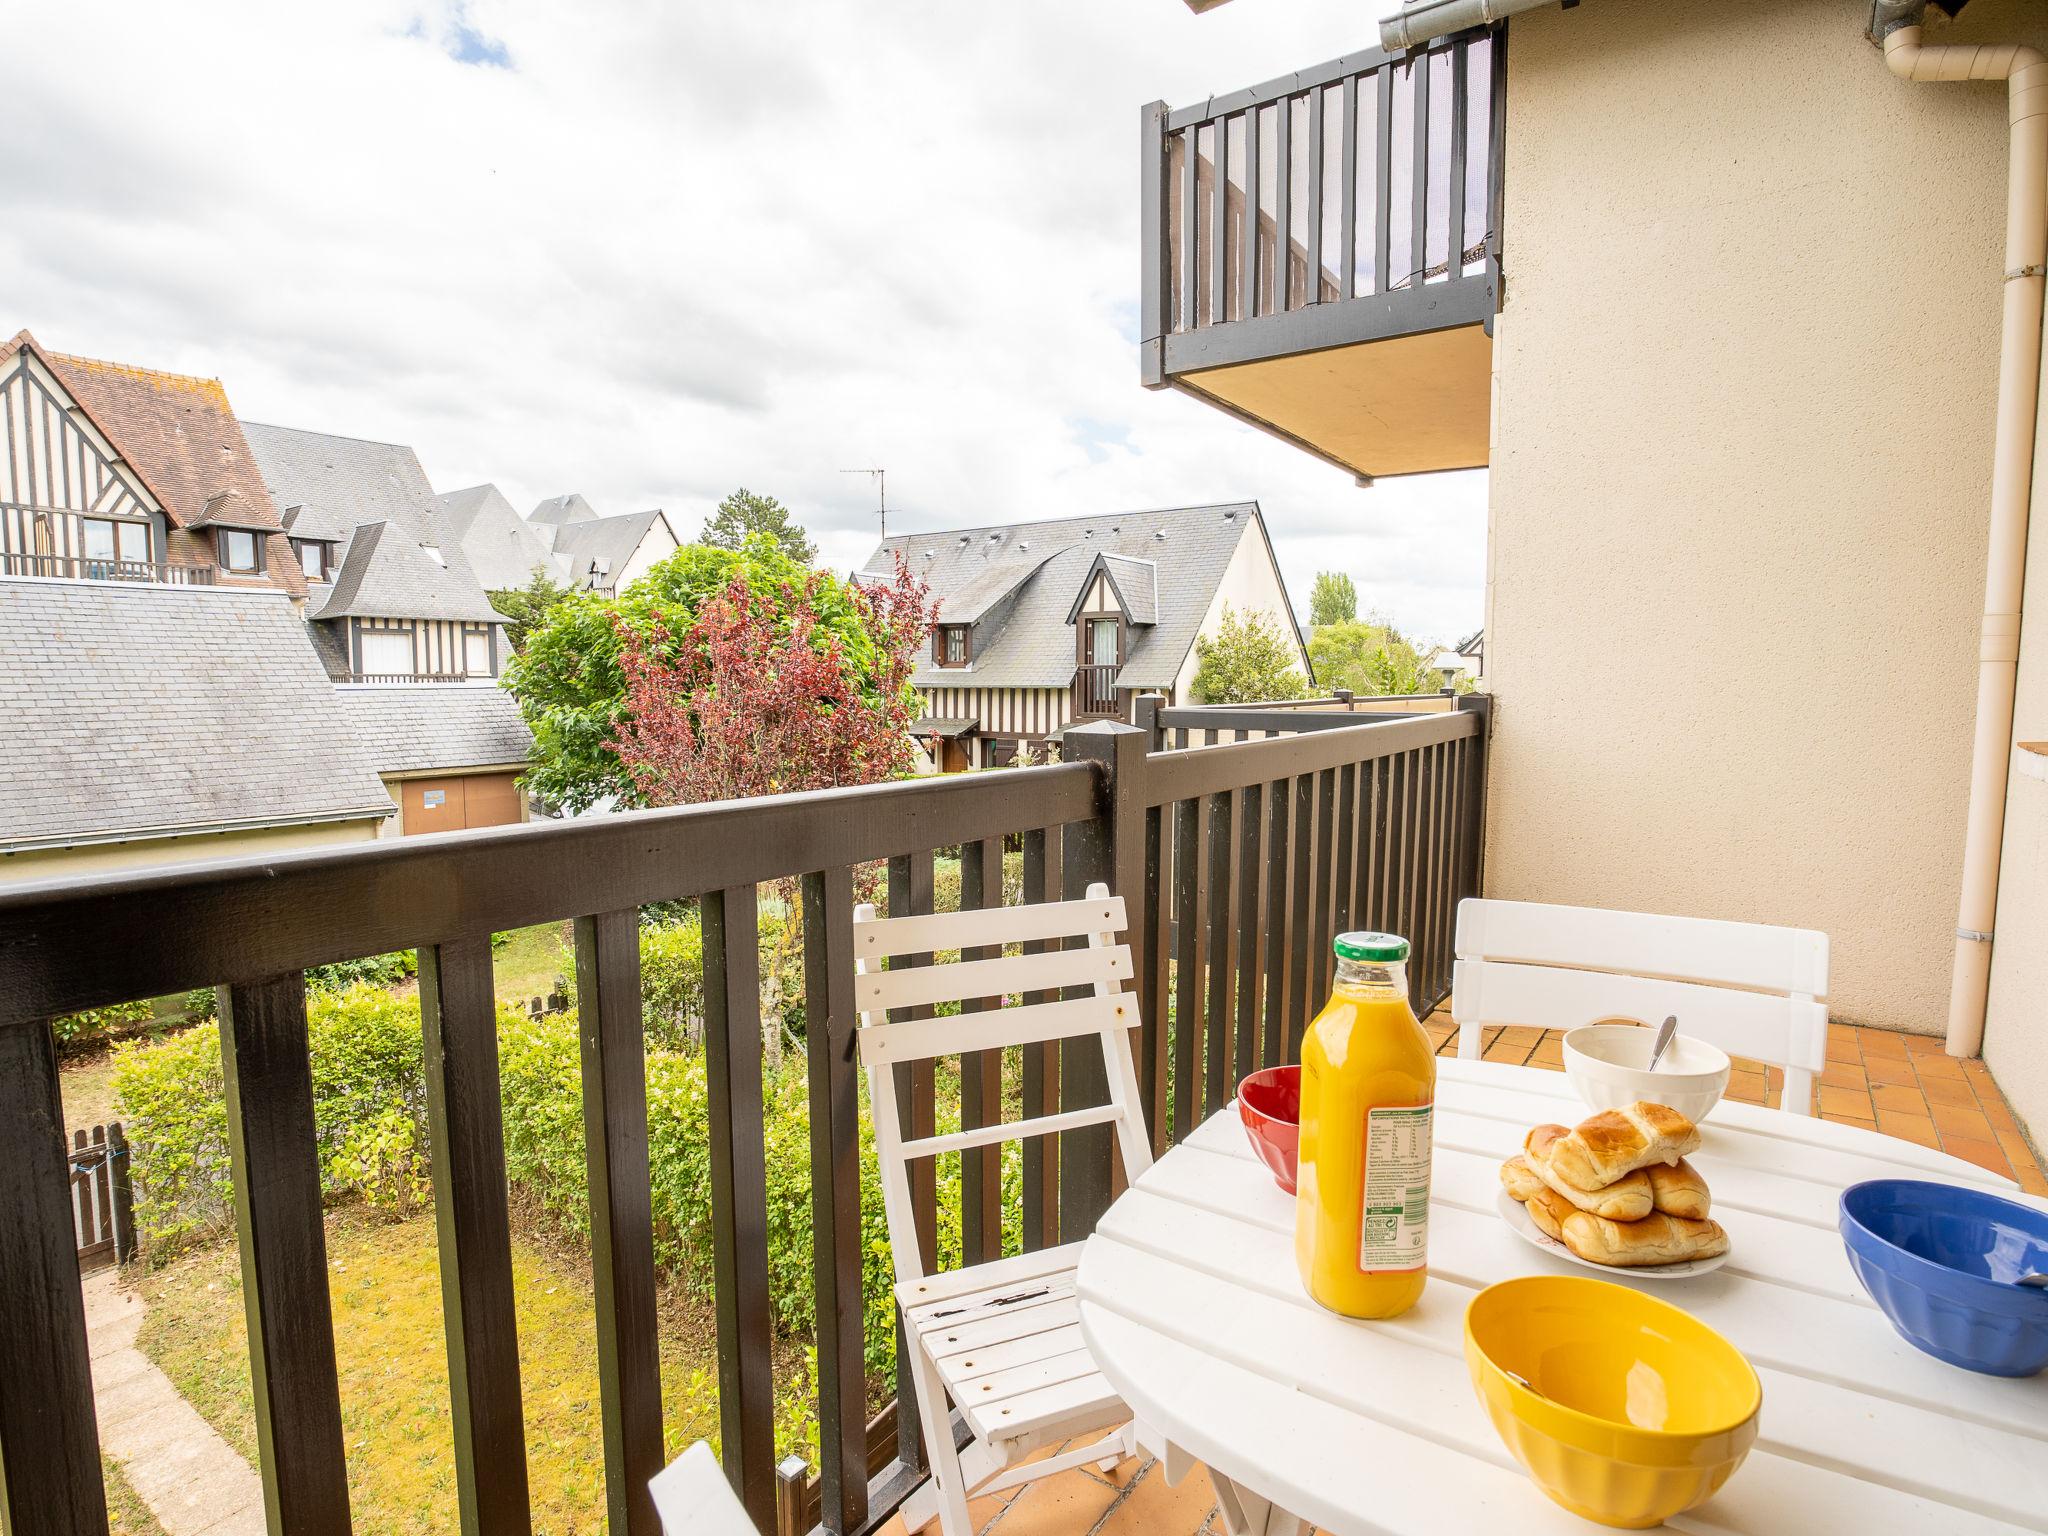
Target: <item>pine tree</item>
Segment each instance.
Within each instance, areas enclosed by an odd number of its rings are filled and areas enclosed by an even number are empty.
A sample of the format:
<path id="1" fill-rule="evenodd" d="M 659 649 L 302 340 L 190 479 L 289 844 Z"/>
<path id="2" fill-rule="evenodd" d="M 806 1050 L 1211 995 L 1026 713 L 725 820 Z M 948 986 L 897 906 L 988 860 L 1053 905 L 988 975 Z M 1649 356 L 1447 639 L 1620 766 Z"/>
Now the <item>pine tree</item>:
<path id="1" fill-rule="evenodd" d="M 816 565 L 816 549 L 803 528 L 792 520 L 790 510 L 773 497 L 760 495 L 742 487 L 725 497 L 703 527 L 698 542 L 722 549 L 739 550 L 749 536 L 766 533 L 774 538 L 790 558 L 806 566 Z"/>

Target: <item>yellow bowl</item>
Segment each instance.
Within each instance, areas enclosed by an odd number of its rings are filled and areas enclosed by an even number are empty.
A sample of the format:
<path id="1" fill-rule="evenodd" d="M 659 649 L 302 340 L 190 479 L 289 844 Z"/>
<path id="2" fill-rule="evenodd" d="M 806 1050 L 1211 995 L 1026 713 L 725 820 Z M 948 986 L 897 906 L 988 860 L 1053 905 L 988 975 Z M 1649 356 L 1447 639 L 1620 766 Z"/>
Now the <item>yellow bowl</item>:
<path id="1" fill-rule="evenodd" d="M 1734 1345 L 1679 1308 L 1623 1286 L 1590 1278 L 1542 1275 L 1513 1279 L 1486 1288 L 1470 1303 L 1465 1318 L 1465 1354 L 1475 1386 L 1507 1448 L 1551 1499 L 1584 1518 L 1619 1528 L 1649 1528 L 1712 1497 L 1742 1462 L 1757 1436 L 1762 1387 L 1754 1371 Z"/>

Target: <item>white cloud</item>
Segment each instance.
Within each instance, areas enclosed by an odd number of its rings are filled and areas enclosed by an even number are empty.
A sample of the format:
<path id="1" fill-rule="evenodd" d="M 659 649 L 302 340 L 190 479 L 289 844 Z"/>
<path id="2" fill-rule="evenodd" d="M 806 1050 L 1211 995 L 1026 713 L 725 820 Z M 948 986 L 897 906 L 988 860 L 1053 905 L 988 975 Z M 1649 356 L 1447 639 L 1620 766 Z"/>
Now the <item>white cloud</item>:
<path id="1" fill-rule="evenodd" d="M 1181 395 L 1140 390 L 1131 331 L 1137 286 L 1137 107 L 1148 98 L 1190 102 L 1371 44 L 1374 28 L 1355 0 L 1241 0 L 1197 19 L 1176 0 L 1045 0 L 1009 7 L 781 0 L 772 7 L 482 0 L 472 5 L 50 7 L 0 0 L 10 52 L 12 150 L 1 163 L 0 329 L 26 325 L 58 349 L 221 377 L 244 417 L 413 443 L 438 487 L 495 480 L 519 506 L 573 487 L 607 510 L 664 505 L 686 531 L 733 485 L 775 493 L 797 508 L 835 564 L 857 564 L 873 541 L 872 488 L 841 468 L 886 465 L 894 527 L 1247 497 L 1263 503 L 1298 603 L 1318 567 L 1349 569 L 1366 604 L 1435 639 L 1477 626 L 1483 580 L 1483 476 L 1384 482 L 1372 490 Z"/>

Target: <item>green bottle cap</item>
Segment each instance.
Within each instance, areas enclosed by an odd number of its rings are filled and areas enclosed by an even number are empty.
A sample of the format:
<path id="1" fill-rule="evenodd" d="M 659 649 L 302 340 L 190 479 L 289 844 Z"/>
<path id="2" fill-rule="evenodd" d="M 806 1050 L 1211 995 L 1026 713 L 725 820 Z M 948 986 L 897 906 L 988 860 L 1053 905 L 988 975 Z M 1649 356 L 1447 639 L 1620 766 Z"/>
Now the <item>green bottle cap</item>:
<path id="1" fill-rule="evenodd" d="M 1338 958 L 1353 961 L 1384 964 L 1405 962 L 1409 957 L 1410 946 L 1407 940 L 1392 934 L 1377 932 L 1346 932 L 1338 935 L 1334 942 L 1334 952 Z"/>

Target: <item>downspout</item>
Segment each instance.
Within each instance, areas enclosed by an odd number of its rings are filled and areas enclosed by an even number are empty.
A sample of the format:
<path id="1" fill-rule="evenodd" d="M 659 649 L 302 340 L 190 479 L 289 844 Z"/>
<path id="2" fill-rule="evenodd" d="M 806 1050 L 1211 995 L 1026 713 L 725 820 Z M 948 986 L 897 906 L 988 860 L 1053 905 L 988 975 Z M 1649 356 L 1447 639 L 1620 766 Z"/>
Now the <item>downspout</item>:
<path id="1" fill-rule="evenodd" d="M 2048 63 L 2039 51 L 2020 45 L 1924 46 L 1919 22 L 1925 0 L 1879 0 L 1875 13 L 1888 68 L 1901 79 L 1920 81 L 2004 80 L 2008 83 L 2010 138 L 2003 310 L 1990 524 L 1973 758 L 1947 1038 L 1950 1055 L 1979 1055 L 1983 1035 L 2010 761 L 2024 569 L 2037 433 L 2043 346 L 2044 265 L 2048 265 Z"/>
<path id="2" fill-rule="evenodd" d="M 1381 48 L 1393 54 L 1449 34 L 1492 23 L 1558 0 L 1408 0 L 1402 11 L 1380 22 Z M 1578 0 L 1563 0 L 1568 8 Z"/>

